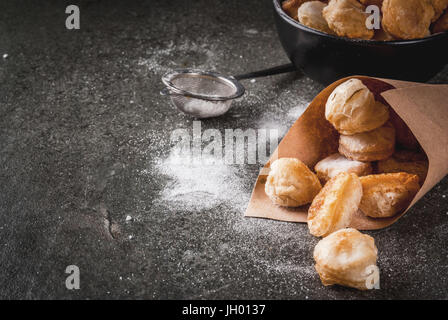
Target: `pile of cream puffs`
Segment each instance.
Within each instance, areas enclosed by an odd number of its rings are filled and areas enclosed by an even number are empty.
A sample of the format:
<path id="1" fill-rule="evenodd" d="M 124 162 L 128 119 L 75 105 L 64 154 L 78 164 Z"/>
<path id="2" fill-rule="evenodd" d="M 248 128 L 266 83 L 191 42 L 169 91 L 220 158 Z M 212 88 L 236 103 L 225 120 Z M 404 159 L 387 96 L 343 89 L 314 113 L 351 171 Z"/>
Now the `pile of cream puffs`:
<path id="1" fill-rule="evenodd" d="M 412 39 L 423 38 L 436 33 L 448 31 L 448 0 L 329 0 L 316 1 L 310 0 L 287 0 L 282 3 L 283 10 L 290 16 L 304 25 L 326 33 L 343 37 L 371 40 L 390 41 L 404 39 Z M 369 29 L 365 23 L 371 14 L 366 13 L 366 8 L 371 5 L 376 5 L 381 11 L 381 24 L 379 29 Z"/>
<path id="2" fill-rule="evenodd" d="M 310 233 L 317 237 L 323 237 L 314 250 L 315 267 L 324 285 L 338 284 L 361 289 L 368 289 L 366 282 L 370 274 L 366 271 L 369 266 L 376 266 L 377 250 L 373 238 L 349 227 L 354 216 L 359 210 L 369 218 L 378 219 L 392 217 L 402 212 L 407 208 L 425 180 L 428 169 L 428 160 L 411 131 L 390 107 L 377 100 L 375 96 L 361 80 L 353 78 L 337 86 L 327 99 L 325 107 L 325 116 L 339 134 L 339 152 L 322 159 L 311 169 L 297 158 L 280 158 L 271 164 L 265 187 L 265 192 L 272 202 L 278 205 L 288 207 L 297 207 L 311 204 L 308 210 L 308 225 Z"/>

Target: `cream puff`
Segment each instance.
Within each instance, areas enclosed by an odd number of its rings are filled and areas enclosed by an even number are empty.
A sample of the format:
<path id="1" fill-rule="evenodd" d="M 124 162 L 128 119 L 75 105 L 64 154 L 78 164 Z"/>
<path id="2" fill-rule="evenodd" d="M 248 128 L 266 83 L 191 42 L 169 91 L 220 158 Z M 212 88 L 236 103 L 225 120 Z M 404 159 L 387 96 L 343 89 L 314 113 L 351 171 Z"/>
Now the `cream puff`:
<path id="1" fill-rule="evenodd" d="M 339 152 L 346 157 L 352 160 L 363 161 L 375 161 L 387 159 L 394 153 L 395 147 L 395 129 L 389 122 L 387 124 L 375 130 L 348 136 L 349 135 L 341 135 L 339 141 Z"/>
<path id="2" fill-rule="evenodd" d="M 373 238 L 358 231 L 355 229 L 350 228 L 337 231 L 319 241 L 314 250 L 315 268 L 319 275 L 323 285 L 327 286 L 336 284 L 363 290 L 372 289 L 377 283 L 379 286 L 379 270 L 376 264 L 378 251 Z"/>
<path id="3" fill-rule="evenodd" d="M 358 176 L 363 176 L 368 175 L 372 173 L 372 165 L 368 162 L 362 162 L 348 159 L 342 155 L 338 153 L 331 155 L 320 161 L 315 165 L 315 171 L 318 177 L 321 181 L 326 182 L 337 175 L 342 172 L 354 173 Z"/>
<path id="4" fill-rule="evenodd" d="M 389 118 L 389 108 L 380 102 L 376 101 L 372 92 L 359 79 L 353 78 L 335 88 L 327 100 L 325 108 L 325 117 L 335 128 L 339 132 L 344 135 L 353 135 L 359 133 L 370 131 L 382 126 Z"/>
<path id="5" fill-rule="evenodd" d="M 362 197 L 362 186 L 357 175 L 353 173 L 342 172 L 325 184 L 324 187 L 314 199 L 308 211 L 308 226 L 311 234 L 318 237 L 326 236 L 335 231 L 349 226 L 353 216 L 357 211 Z"/>
<path id="6" fill-rule="evenodd" d="M 395 173 L 372 175 L 361 177 L 360 179 L 363 191 L 363 195 L 359 207 L 364 214 L 370 217 L 377 218 L 382 218 L 391 217 L 403 211 L 410 203 L 420 188 L 419 179 L 417 175 L 402 172 L 400 173 Z"/>
<path id="7" fill-rule="evenodd" d="M 318 178 L 305 164 L 298 159 L 294 158 L 280 158 L 271 164 L 271 169 L 267 178 L 265 186 L 265 192 L 274 203 L 281 206 L 292 207 L 296 207 L 311 203 L 315 196 L 318 194 L 322 187 Z"/>

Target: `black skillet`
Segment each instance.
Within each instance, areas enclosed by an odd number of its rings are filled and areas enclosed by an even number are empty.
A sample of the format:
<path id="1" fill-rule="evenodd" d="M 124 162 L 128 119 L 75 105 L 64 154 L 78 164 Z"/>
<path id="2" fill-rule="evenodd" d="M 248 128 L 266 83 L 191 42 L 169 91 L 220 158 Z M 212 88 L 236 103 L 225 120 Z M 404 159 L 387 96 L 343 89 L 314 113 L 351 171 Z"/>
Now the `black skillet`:
<path id="1" fill-rule="evenodd" d="M 376 41 L 344 38 L 330 35 L 304 26 L 290 17 L 282 10 L 281 5 L 282 0 L 273 0 L 275 21 L 280 41 L 291 62 L 307 76 L 325 85 L 329 84 L 341 78 L 353 75 L 365 75 L 375 77 L 421 82 L 426 82 L 442 70 L 448 62 L 448 32 L 440 33 L 421 39 L 393 41 Z"/>

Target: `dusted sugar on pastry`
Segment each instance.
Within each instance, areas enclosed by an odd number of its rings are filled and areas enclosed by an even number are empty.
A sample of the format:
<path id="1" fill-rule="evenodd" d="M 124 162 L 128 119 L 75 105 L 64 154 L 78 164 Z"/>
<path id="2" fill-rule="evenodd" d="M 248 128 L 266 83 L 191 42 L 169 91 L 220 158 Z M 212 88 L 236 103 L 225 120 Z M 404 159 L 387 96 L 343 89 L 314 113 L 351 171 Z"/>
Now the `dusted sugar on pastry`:
<path id="1" fill-rule="evenodd" d="M 360 178 L 363 189 L 363 194 L 360 205 L 360 208 L 363 213 L 369 217 L 378 218 L 392 217 L 404 210 L 410 203 L 420 188 L 419 181 L 419 176 L 402 172 L 400 173 L 395 173 L 371 175 Z"/>
<path id="2" fill-rule="evenodd" d="M 329 28 L 328 24 L 324 18 L 322 13 L 323 9 L 327 4 L 320 1 L 310 1 L 302 4 L 298 10 L 298 18 L 299 22 L 309 27 L 326 33 L 333 34 L 333 31 Z"/>
<path id="3" fill-rule="evenodd" d="M 393 36 L 399 39 L 413 39 L 422 38 L 430 35 L 429 27 L 434 16 L 435 12 L 430 0 L 384 0 L 382 7 L 383 16 L 382 23 L 385 30 Z"/>
<path id="4" fill-rule="evenodd" d="M 435 23 L 433 27 L 433 31 L 434 33 L 438 33 L 448 31 L 448 9 Z"/>
<path id="5" fill-rule="evenodd" d="M 318 178 L 303 162 L 295 158 L 281 158 L 272 163 L 270 172 L 265 185 L 265 192 L 274 203 L 281 206 L 292 207 L 296 207 L 311 203 L 314 198 L 322 188 Z"/>
<path id="6" fill-rule="evenodd" d="M 362 162 L 348 159 L 341 154 L 337 153 L 338 154 L 333 154 L 322 160 L 318 162 L 315 166 L 315 171 L 317 175 L 320 180 L 326 182 L 340 173 L 344 172 L 357 174 L 355 175 L 360 176 L 368 175 L 372 173 L 372 165 L 368 162 Z"/>
<path id="7" fill-rule="evenodd" d="M 304 3 L 313 0 L 287 0 L 282 2 L 282 9 L 291 17 L 296 20 L 298 20 L 298 10 L 300 6 Z"/>
<path id="8" fill-rule="evenodd" d="M 370 39 L 374 36 L 374 31 L 367 28 L 366 21 L 368 14 L 365 13 L 365 7 L 356 0 L 331 0 L 328 5 L 323 10 L 323 15 L 331 30 L 332 30 L 339 36 L 351 38 Z"/>
<path id="9" fill-rule="evenodd" d="M 377 169 L 378 173 L 396 173 L 405 172 L 410 174 L 414 174 L 418 176 L 420 185 L 422 185 L 426 178 L 428 170 L 428 161 L 425 155 L 420 153 L 416 153 L 407 151 L 399 151 L 394 153 L 392 157 L 385 160 L 379 161 L 377 165 Z"/>
<path id="10" fill-rule="evenodd" d="M 319 193 L 313 201 L 308 213 L 308 226 L 311 234 L 318 237 L 326 236 L 335 231 L 349 226 L 353 215 L 357 212 L 362 196 L 362 186 L 358 177 L 356 174 L 343 172 L 330 180 Z"/>
<path id="11" fill-rule="evenodd" d="M 351 135 L 373 130 L 383 125 L 389 118 L 389 108 L 383 104 L 376 101 L 372 93 L 359 79 L 353 78 L 335 88 L 327 100 L 325 108 L 325 118 L 342 134 L 347 135 Z"/>
<path id="12" fill-rule="evenodd" d="M 378 251 L 373 238 L 360 232 L 355 229 L 347 228 L 335 232 L 319 241 L 314 250 L 315 268 L 318 273 L 323 285 L 327 286 L 335 284 L 354 288 L 362 290 L 366 290 L 372 288 L 374 276 L 373 275 L 374 270 L 378 270 L 376 265 Z M 379 273 L 377 279 L 379 282 Z"/>
<path id="13" fill-rule="evenodd" d="M 357 134 L 349 136 L 345 135 L 341 135 L 339 141 L 339 152 L 349 159 L 361 161 L 375 161 L 387 159 L 394 153 L 395 147 L 395 129 L 389 122 L 385 125 L 372 131 Z"/>

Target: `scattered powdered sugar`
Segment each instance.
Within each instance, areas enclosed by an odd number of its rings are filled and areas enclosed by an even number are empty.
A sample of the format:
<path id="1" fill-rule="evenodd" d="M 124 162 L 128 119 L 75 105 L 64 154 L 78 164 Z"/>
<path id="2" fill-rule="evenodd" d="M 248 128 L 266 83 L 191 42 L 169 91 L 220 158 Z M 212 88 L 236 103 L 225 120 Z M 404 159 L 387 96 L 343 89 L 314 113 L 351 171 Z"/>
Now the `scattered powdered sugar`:
<path id="1" fill-rule="evenodd" d="M 205 117 L 218 116 L 224 114 L 229 108 L 231 103 L 230 99 L 228 102 L 216 101 L 208 101 L 200 99 L 187 99 L 183 106 L 183 110 L 189 114 L 199 117 Z"/>
<path id="2" fill-rule="evenodd" d="M 291 108 L 288 113 L 288 117 L 294 119 L 298 119 L 303 113 L 306 109 L 306 105 L 298 105 L 298 106 Z"/>
<path id="3" fill-rule="evenodd" d="M 243 195 L 245 194 L 242 184 L 242 177 L 239 176 L 240 168 L 236 165 L 229 165 L 211 155 L 200 157 L 190 157 L 173 153 L 169 157 L 169 158 L 156 164 L 156 170 L 161 174 L 169 176 L 169 181 L 163 190 L 160 197 L 157 201 L 166 204 L 171 207 L 175 206 L 183 210 L 194 211 L 210 209 L 219 205 L 227 205 L 242 210 L 248 201 Z"/>
<path id="4" fill-rule="evenodd" d="M 295 120 L 299 118 L 303 113 L 306 109 L 308 105 L 311 102 L 307 99 L 302 98 L 298 97 L 300 98 L 295 98 L 293 103 L 290 104 L 295 107 L 292 107 L 288 112 L 288 117 Z"/>
<path id="5" fill-rule="evenodd" d="M 156 49 L 152 48 L 148 52 L 147 56 L 139 58 L 136 64 L 144 69 L 144 73 L 155 74 L 159 75 L 173 69 L 189 67 L 205 67 L 208 69 L 214 69 L 216 60 L 215 53 L 215 44 L 205 41 L 202 43 L 198 43 L 190 41 L 184 41 L 180 43 L 175 43 L 171 41 L 164 46 Z"/>
<path id="6" fill-rule="evenodd" d="M 302 275 L 315 276 L 315 270 L 313 265 L 309 265 L 305 266 L 299 265 L 292 262 L 288 262 L 276 261 L 274 262 L 262 259 L 257 259 L 256 261 L 257 265 L 260 265 L 264 267 L 266 271 L 281 274 L 298 274 Z"/>
<path id="7" fill-rule="evenodd" d="M 244 33 L 250 35 L 257 35 L 259 33 L 258 30 L 251 28 L 252 29 L 248 29 L 244 30 Z"/>

